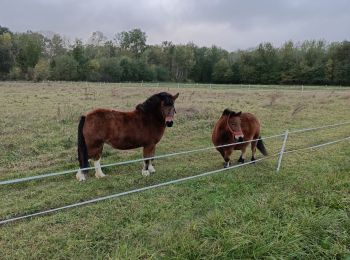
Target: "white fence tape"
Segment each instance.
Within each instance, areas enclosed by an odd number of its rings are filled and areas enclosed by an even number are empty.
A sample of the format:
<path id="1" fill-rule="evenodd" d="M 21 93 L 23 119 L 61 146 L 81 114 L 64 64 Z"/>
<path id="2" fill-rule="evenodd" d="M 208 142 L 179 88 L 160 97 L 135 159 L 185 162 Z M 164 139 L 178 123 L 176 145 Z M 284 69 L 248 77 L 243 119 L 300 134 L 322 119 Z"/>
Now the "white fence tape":
<path id="1" fill-rule="evenodd" d="M 94 203 L 123 196 L 130 194 L 144 191 L 161 187 L 182 182 L 193 179 L 213 174 L 244 166 L 250 164 L 274 157 L 282 153 L 277 153 L 272 155 L 255 160 L 257 161 L 252 161 L 237 165 L 232 166 L 227 168 L 223 168 L 199 174 L 165 182 L 149 186 L 128 191 L 114 194 L 89 200 L 68 205 L 60 207 L 42 211 L 22 216 L 5 219 L 0 221 L 0 225 L 20 220 L 26 219 L 51 213 L 67 209 L 85 205 Z M 282 152 L 285 154 L 302 151 L 309 149 L 314 149 L 322 147 L 344 141 L 350 140 L 350 136 L 348 137 L 336 140 L 321 144 L 316 145 L 309 147 L 287 151 Z"/>
<path id="2" fill-rule="evenodd" d="M 242 164 L 232 166 L 227 168 L 223 168 L 207 172 L 192 176 L 186 177 L 157 184 L 149 186 L 128 191 L 114 194 L 85 201 L 61 207 L 51 209 L 43 211 L 22 216 L 11 218 L 5 219 L 0 221 L 0 225 L 18 220 L 30 218 L 37 216 L 43 215 L 54 212 L 60 211 L 62 210 L 80 206 L 89 204 L 101 201 L 119 197 L 134 193 L 140 192 L 160 187 L 178 183 L 197 178 L 229 170 L 240 167 L 260 161 L 277 155 L 277 154 L 261 158 L 254 161 L 247 162 Z"/>
<path id="3" fill-rule="evenodd" d="M 101 168 L 124 165 L 144 161 L 144 160 L 157 159 L 187 154 L 204 151 L 217 148 L 230 146 L 259 140 L 264 140 L 283 136 L 286 134 L 279 134 L 275 135 L 253 140 L 229 144 L 218 146 L 214 146 L 185 151 L 178 152 L 167 154 L 146 158 L 131 160 L 102 165 L 101 164 Z M 50 177 L 58 176 L 77 172 L 79 169 L 73 169 L 69 170 L 38 175 L 26 177 L 7 180 L 0 181 L 0 185 L 14 184 L 17 183 L 34 180 Z M 313 131 L 333 127 L 345 125 L 350 123 L 350 122 L 342 122 L 340 123 L 333 124 L 311 128 L 306 128 L 289 131 L 289 134 L 300 133 L 302 132 Z M 90 170 L 96 168 L 92 167 L 88 167 L 83 169 Z"/>
<path id="4" fill-rule="evenodd" d="M 246 141 L 233 143 L 224 145 L 207 147 L 191 150 L 172 153 L 157 156 L 139 159 L 125 161 L 113 163 L 109 164 L 101 165 L 101 168 L 124 165 L 133 163 L 140 162 L 147 160 L 165 158 L 175 156 L 188 154 L 196 152 L 206 151 L 207 150 L 236 145 L 246 143 L 253 142 L 251 141 L 264 140 L 274 138 L 284 136 L 284 134 L 280 134 L 257 139 Z M 38 179 L 62 175 L 70 173 L 75 173 L 79 170 L 77 169 L 72 169 L 74 170 L 69 170 L 65 171 L 50 173 L 39 175 L 21 178 L 2 181 L 0 181 L 0 185 L 12 184 L 22 182 Z M 95 167 L 86 167 L 88 168 L 84 168 L 81 170 L 86 170 L 95 169 Z"/>

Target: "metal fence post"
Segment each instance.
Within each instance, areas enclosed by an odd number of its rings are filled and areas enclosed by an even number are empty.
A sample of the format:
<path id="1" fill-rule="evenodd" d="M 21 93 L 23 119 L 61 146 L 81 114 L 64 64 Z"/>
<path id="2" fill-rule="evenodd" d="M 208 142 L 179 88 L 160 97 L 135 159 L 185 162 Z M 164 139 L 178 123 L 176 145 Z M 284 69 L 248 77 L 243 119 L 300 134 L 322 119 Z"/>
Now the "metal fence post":
<path id="1" fill-rule="evenodd" d="M 286 130 L 285 134 L 284 139 L 281 150 L 278 161 L 278 163 L 276 171 L 279 172 L 282 160 L 283 155 L 284 153 L 287 140 L 288 136 L 288 130 Z"/>

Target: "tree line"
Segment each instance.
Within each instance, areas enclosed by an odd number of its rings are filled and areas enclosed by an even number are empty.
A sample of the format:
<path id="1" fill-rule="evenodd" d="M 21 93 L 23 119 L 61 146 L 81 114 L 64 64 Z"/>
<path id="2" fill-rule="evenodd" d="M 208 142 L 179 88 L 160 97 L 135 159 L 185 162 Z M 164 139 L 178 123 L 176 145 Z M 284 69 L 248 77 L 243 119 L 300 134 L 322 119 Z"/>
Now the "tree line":
<path id="1" fill-rule="evenodd" d="M 58 34 L 47 36 L 37 32 L 13 33 L 8 28 L 0 26 L 0 80 L 31 80 L 102 81 L 106 82 L 139 81 L 160 81 L 245 84 L 293 84 L 350 85 L 350 41 L 328 43 L 322 40 L 311 40 L 298 43 L 287 41 L 281 47 L 276 47 L 269 43 L 261 43 L 255 48 L 230 52 L 217 46 L 207 47 L 200 47 L 192 43 L 184 44 L 174 44 L 168 40 L 156 45 L 147 45 L 147 34 L 139 29 L 118 33 L 113 40 L 109 40 L 100 32 L 94 32 L 85 44 L 78 39 L 71 44 Z"/>

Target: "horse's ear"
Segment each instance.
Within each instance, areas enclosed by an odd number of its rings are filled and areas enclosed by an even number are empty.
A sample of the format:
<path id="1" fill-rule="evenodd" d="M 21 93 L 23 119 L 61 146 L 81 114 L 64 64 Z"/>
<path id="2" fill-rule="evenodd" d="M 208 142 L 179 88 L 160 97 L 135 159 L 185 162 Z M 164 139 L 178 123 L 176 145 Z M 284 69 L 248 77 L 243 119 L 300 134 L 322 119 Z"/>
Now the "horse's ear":
<path id="1" fill-rule="evenodd" d="M 240 116 L 242 112 L 242 111 L 236 113 L 236 112 L 233 111 L 229 114 L 232 116 Z"/>
<path id="2" fill-rule="evenodd" d="M 178 98 L 179 94 L 178 92 L 177 94 L 172 97 L 174 101 L 175 100 Z"/>

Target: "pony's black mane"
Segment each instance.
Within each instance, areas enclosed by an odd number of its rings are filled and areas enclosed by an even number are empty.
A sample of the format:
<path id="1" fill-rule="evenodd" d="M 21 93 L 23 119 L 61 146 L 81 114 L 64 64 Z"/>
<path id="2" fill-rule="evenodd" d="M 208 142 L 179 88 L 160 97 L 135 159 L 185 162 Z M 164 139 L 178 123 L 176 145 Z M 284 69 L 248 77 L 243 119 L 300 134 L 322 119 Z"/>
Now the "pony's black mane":
<path id="1" fill-rule="evenodd" d="M 239 114 L 240 112 L 235 113 L 237 112 L 231 110 L 227 108 L 223 111 L 222 115 L 225 115 L 226 116 Z"/>
<path id="2" fill-rule="evenodd" d="M 231 115 L 233 112 L 235 115 L 235 112 L 227 108 L 223 111 L 222 115 Z"/>
<path id="3" fill-rule="evenodd" d="M 160 92 L 162 93 L 155 94 L 150 97 L 144 102 L 136 106 L 136 109 L 147 113 L 150 112 L 155 112 L 159 107 L 162 100 L 166 106 L 170 106 L 174 105 L 174 101 L 172 95 L 166 92 Z"/>

